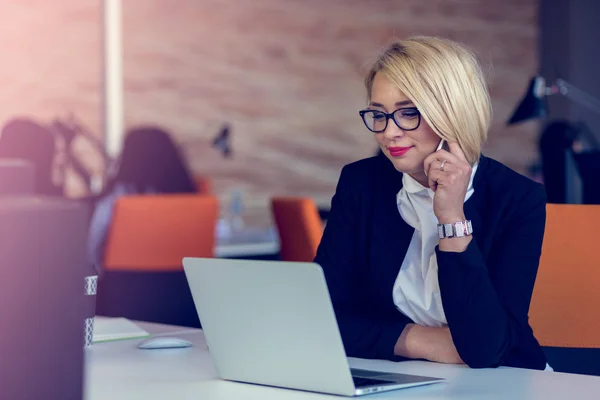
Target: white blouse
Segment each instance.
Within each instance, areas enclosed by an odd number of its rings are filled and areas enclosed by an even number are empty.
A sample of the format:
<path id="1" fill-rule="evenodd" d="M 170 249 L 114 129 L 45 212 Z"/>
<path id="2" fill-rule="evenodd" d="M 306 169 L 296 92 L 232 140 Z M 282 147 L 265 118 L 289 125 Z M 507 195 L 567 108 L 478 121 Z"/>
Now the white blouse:
<path id="1" fill-rule="evenodd" d="M 433 202 L 434 192 L 430 188 L 426 188 L 407 174 L 403 174 L 403 187 L 397 195 L 397 204 L 399 212 L 406 223 L 416 229 L 414 233 L 393 288 L 393 300 L 398 310 L 408 317 L 415 323 L 422 326 L 437 327 L 447 325 L 446 319 L 442 305 L 437 273 L 438 269 L 435 248 L 439 242 L 437 227 L 438 221 L 433 211 Z M 478 164 L 472 167 L 472 173 L 464 202 L 474 194 L 473 181 Z M 552 367 L 546 363 L 545 371 L 553 371 Z"/>
<path id="2" fill-rule="evenodd" d="M 433 327 L 445 326 L 447 323 L 442 304 L 438 280 L 438 268 L 435 248 L 439 242 L 437 226 L 438 222 L 433 210 L 433 201 L 434 193 L 432 189 L 423 186 L 408 174 L 403 174 L 403 187 L 397 195 L 397 204 L 399 212 L 406 223 L 416 229 L 415 230 L 393 288 L 393 300 L 398 310 L 419 325 Z M 465 202 L 474 194 L 473 181 L 478 165 L 474 164 L 471 177 L 465 198 Z"/>

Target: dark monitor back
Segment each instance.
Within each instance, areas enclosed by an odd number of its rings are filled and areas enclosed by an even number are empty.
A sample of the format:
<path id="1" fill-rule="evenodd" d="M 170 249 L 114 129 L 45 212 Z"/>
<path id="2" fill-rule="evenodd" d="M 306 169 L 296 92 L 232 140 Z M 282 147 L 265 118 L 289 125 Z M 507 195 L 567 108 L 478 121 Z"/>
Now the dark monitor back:
<path id="1" fill-rule="evenodd" d="M 86 258 L 85 248 L 88 214 L 85 205 L 65 200 L 28 197 L 0 197 L 0 356 L 0 399 L 81 399 L 83 395 L 83 384 L 84 278 L 91 270 Z"/>
<path id="2" fill-rule="evenodd" d="M 0 159 L 0 196 L 15 195 L 23 196 L 24 195 L 33 195 L 35 188 L 35 173 L 33 164 L 27 160 L 15 159 Z"/>

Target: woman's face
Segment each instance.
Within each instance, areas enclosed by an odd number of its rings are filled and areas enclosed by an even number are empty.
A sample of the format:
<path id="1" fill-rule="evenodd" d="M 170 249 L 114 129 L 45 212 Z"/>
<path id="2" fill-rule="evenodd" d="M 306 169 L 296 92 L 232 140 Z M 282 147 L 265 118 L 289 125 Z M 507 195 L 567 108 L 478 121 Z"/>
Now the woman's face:
<path id="1" fill-rule="evenodd" d="M 424 171 L 424 159 L 435 151 L 441 139 L 430 127 L 422 117 L 416 130 L 403 130 L 395 123 L 393 119 L 389 119 L 386 128 L 383 132 L 374 134 L 382 151 L 398 171 L 409 174 L 418 181 L 422 183 L 427 181 Z M 376 110 L 391 113 L 398 109 L 407 109 L 401 113 L 402 126 L 411 127 L 416 124 L 419 118 L 414 103 L 407 97 L 383 75 L 379 73 L 374 78 L 371 94 L 371 102 L 368 109 Z"/>

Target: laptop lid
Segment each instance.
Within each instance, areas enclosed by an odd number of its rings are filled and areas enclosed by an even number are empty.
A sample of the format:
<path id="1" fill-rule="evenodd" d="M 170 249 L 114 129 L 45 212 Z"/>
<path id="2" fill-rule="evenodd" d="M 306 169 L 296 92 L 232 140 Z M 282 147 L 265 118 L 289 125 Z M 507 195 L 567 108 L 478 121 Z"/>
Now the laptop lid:
<path id="1" fill-rule="evenodd" d="M 353 396 L 355 390 L 322 269 L 317 264 L 264 261 L 184 258 L 183 265 L 205 335 L 217 372 L 222 379 L 319 392 Z"/>

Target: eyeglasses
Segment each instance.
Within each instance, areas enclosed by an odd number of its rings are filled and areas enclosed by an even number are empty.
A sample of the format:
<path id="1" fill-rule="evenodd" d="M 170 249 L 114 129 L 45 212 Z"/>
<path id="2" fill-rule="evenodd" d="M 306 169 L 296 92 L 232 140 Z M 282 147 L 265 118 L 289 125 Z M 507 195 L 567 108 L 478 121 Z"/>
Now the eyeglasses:
<path id="1" fill-rule="evenodd" d="M 358 111 L 366 127 L 371 131 L 375 133 L 379 133 L 384 132 L 387 128 L 389 119 L 392 119 L 399 128 L 405 131 L 410 131 L 415 130 L 419 127 L 421 120 L 421 115 L 416 107 L 410 107 L 406 108 L 401 108 L 396 110 L 391 113 L 387 113 L 382 111 L 369 109 Z"/>

